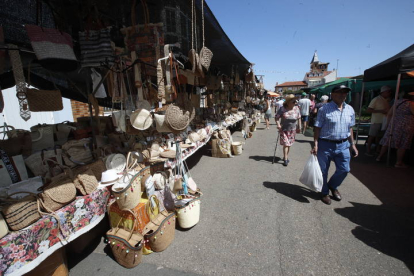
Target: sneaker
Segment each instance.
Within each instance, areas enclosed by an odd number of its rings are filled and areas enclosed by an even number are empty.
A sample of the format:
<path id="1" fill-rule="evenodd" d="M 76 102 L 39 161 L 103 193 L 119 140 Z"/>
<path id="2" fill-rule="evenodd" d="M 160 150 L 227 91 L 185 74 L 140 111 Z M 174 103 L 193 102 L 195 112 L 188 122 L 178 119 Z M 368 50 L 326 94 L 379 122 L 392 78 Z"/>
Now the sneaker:
<path id="1" fill-rule="evenodd" d="M 283 166 L 288 166 L 289 161 L 288 160 L 284 160 Z"/>

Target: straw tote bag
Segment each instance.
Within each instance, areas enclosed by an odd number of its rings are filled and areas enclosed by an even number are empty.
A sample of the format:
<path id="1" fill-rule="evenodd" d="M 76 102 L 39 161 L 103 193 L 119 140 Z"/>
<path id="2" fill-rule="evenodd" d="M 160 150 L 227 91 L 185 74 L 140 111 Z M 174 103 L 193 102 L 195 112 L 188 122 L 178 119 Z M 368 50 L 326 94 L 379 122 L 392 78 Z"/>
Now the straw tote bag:
<path id="1" fill-rule="evenodd" d="M 6 222 L 3 217 L 1 213 L 0 214 L 0 239 L 7 235 L 9 232 L 9 230 Z"/>
<path id="2" fill-rule="evenodd" d="M 119 208 L 122 210 L 129 210 L 135 208 L 139 204 L 141 197 L 141 178 L 139 173 L 132 177 L 130 173 L 126 173 L 121 181 L 129 183 L 124 186 L 115 184 L 112 188 L 112 193 L 115 198 Z"/>
<path id="3" fill-rule="evenodd" d="M 120 219 L 118 224 L 116 228 L 113 228 L 107 232 L 108 243 L 111 249 L 116 261 L 121 265 L 127 268 L 132 268 L 140 264 L 141 262 L 143 250 L 143 236 L 139 233 L 132 230 L 119 229 L 119 224 L 122 219 Z M 135 214 L 130 211 L 134 218 L 134 227 L 131 229 L 135 229 L 137 221 Z"/>
<path id="4" fill-rule="evenodd" d="M 11 230 L 16 231 L 20 230 L 30 225 L 41 218 L 39 211 L 36 195 L 31 193 L 23 198 L 16 200 L 11 197 L 22 192 L 17 192 L 9 195 L 5 200 L 11 204 L 3 208 L 2 212 L 6 221 L 8 225 Z M 29 194 L 26 191 L 25 194 Z"/>
<path id="5" fill-rule="evenodd" d="M 144 230 L 145 235 L 144 236 L 146 241 L 149 245 L 152 251 L 157 252 L 161 252 L 165 250 L 171 244 L 174 239 L 175 235 L 175 230 L 176 220 L 174 212 L 170 213 L 168 211 L 164 211 L 160 213 L 153 219 L 147 225 Z"/>
<path id="6" fill-rule="evenodd" d="M 193 199 L 193 200 L 182 206 L 176 206 L 177 218 L 180 227 L 185 229 L 190 228 L 194 226 L 199 222 L 200 216 L 200 206 L 201 204 L 200 197 L 198 197 Z"/>

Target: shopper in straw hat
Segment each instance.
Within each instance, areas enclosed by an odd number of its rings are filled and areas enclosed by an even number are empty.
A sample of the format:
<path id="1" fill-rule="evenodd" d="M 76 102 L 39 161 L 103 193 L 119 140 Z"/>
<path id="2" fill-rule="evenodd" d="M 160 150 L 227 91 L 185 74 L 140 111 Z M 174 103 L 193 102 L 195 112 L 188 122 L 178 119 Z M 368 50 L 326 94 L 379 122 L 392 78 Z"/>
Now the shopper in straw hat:
<path id="1" fill-rule="evenodd" d="M 299 108 L 296 106 L 297 98 L 292 94 L 285 96 L 285 101 L 282 106 L 278 111 L 275 117 L 277 128 L 280 134 L 280 143 L 283 147 L 283 165 L 287 166 L 289 162 L 288 156 L 290 149 L 294 142 L 296 133 L 301 131 L 301 116 Z"/>

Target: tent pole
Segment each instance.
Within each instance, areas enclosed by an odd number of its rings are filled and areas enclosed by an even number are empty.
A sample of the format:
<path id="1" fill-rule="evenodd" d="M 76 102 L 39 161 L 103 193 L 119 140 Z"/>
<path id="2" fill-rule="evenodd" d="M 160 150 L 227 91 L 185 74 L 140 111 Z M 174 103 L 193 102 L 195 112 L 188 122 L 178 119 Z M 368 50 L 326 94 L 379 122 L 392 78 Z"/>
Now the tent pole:
<path id="1" fill-rule="evenodd" d="M 365 83 L 363 82 L 362 84 L 361 99 L 360 98 L 359 112 L 357 128 L 356 139 L 356 144 L 358 144 L 359 136 L 359 131 L 361 119 L 362 107 L 363 100 L 364 96 L 364 87 Z"/>
<path id="2" fill-rule="evenodd" d="M 396 90 L 394 102 L 393 107 L 393 113 L 391 121 L 389 126 L 390 128 L 390 133 L 388 143 L 387 162 L 387 167 L 391 166 L 390 165 L 390 158 L 391 146 L 391 142 L 393 135 L 393 126 L 397 101 L 399 93 L 401 77 L 401 74 L 398 74 Z"/>

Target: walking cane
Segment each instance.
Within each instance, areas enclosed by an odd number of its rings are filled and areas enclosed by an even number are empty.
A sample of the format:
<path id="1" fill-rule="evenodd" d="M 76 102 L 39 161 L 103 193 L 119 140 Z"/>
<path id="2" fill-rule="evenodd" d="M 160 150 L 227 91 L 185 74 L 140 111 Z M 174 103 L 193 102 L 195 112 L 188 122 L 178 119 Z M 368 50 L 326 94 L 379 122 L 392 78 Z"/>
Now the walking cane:
<path id="1" fill-rule="evenodd" d="M 274 154 L 272 162 L 272 164 L 274 164 L 276 153 L 279 140 L 280 136 L 280 134 L 278 130 L 277 135 L 276 145 L 275 147 Z"/>

